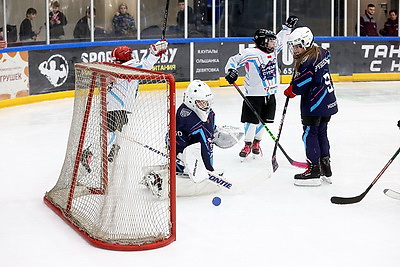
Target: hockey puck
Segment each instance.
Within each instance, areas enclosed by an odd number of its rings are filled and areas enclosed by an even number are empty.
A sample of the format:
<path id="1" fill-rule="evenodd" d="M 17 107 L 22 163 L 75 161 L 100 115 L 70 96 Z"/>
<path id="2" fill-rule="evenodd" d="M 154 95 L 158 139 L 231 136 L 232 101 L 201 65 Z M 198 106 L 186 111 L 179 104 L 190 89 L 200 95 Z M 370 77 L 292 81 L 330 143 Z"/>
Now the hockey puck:
<path id="1" fill-rule="evenodd" d="M 221 203 L 221 199 L 218 197 L 214 197 L 212 201 L 213 205 L 215 206 L 219 206 Z"/>

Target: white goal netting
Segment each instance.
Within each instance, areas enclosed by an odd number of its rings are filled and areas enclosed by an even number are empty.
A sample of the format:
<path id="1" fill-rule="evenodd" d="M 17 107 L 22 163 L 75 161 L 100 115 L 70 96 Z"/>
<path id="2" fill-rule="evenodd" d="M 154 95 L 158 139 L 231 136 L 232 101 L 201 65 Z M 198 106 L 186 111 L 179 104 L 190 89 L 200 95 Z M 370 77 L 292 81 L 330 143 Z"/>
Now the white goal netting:
<path id="1" fill-rule="evenodd" d="M 75 95 L 73 115 L 65 159 L 57 184 L 45 196 L 45 202 L 91 243 L 100 247 L 119 250 L 151 249 L 168 244 L 175 239 L 175 125 L 175 84 L 172 75 L 137 69 L 109 63 L 85 63 L 75 65 Z"/>

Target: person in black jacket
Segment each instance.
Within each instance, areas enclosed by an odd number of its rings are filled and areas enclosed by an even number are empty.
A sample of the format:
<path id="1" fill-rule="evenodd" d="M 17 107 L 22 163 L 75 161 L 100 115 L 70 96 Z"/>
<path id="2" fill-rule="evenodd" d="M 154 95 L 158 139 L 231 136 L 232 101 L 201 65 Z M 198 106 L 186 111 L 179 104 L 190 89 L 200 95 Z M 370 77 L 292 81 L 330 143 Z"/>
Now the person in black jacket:
<path id="1" fill-rule="evenodd" d="M 33 8 L 28 8 L 26 14 L 26 18 L 21 22 L 19 35 L 20 37 L 20 41 L 36 41 L 37 37 L 37 36 L 40 32 L 40 30 L 38 31 L 33 31 L 31 21 L 35 19 L 37 14 L 37 10 Z"/>
<path id="2" fill-rule="evenodd" d="M 79 39 L 89 39 L 91 35 L 90 29 L 91 17 L 91 11 L 89 6 L 86 10 L 85 16 L 80 19 L 77 23 L 74 29 L 73 34 L 74 38 Z M 96 13 L 96 11 L 94 8 L 94 12 L 93 16 L 95 17 Z"/>

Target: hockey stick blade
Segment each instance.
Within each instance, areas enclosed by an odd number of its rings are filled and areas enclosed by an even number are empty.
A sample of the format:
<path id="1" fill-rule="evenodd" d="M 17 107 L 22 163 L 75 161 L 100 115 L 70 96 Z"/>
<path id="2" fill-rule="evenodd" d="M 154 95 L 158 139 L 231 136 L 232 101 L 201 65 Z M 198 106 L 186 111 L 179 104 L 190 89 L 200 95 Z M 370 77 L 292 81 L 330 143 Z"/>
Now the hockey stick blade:
<path id="1" fill-rule="evenodd" d="M 383 191 L 385 195 L 386 195 L 394 199 L 399 200 L 400 200 L 400 193 L 391 189 L 384 189 Z"/>
<path id="2" fill-rule="evenodd" d="M 398 148 L 394 155 L 391 158 L 386 164 L 380 172 L 368 187 L 365 191 L 365 192 L 358 196 L 354 197 L 344 198 L 346 197 L 333 197 L 331 198 L 331 202 L 335 204 L 351 204 L 356 203 L 361 201 L 372 187 L 379 179 L 386 170 L 394 160 L 400 152 L 400 148 Z"/>
<path id="3" fill-rule="evenodd" d="M 271 160 L 273 168 L 273 172 L 275 172 L 278 168 L 279 166 L 276 159 L 276 155 L 278 144 L 281 134 L 286 113 L 290 97 L 287 97 L 285 102 L 282 115 L 281 120 L 279 127 L 278 134 L 275 143 Z"/>
<path id="4" fill-rule="evenodd" d="M 276 155 L 273 155 L 271 160 L 272 162 L 273 172 L 275 172 L 279 167 L 279 165 L 276 159 Z"/>
<path id="5" fill-rule="evenodd" d="M 344 205 L 347 204 L 352 204 L 360 202 L 365 196 L 368 192 L 372 185 L 370 185 L 366 191 L 359 195 L 354 197 L 339 197 L 335 196 L 331 197 L 331 203 L 336 204 Z"/>

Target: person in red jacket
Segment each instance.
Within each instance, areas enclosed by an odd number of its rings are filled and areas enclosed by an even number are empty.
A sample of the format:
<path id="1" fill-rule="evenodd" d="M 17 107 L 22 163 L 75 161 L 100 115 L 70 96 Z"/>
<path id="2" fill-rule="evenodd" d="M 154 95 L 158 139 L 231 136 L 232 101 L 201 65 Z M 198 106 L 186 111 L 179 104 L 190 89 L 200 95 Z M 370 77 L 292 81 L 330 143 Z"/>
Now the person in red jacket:
<path id="1" fill-rule="evenodd" d="M 378 32 L 383 36 L 398 36 L 399 32 L 398 31 L 398 14 L 397 10 L 390 10 L 389 13 L 389 17 L 385 23 L 384 26 L 385 27 Z"/>
<path id="2" fill-rule="evenodd" d="M 375 5 L 373 4 L 368 4 L 366 11 L 365 9 L 365 14 L 360 17 L 360 36 L 379 36 L 377 29 L 377 24 L 373 16 L 375 12 Z"/>

